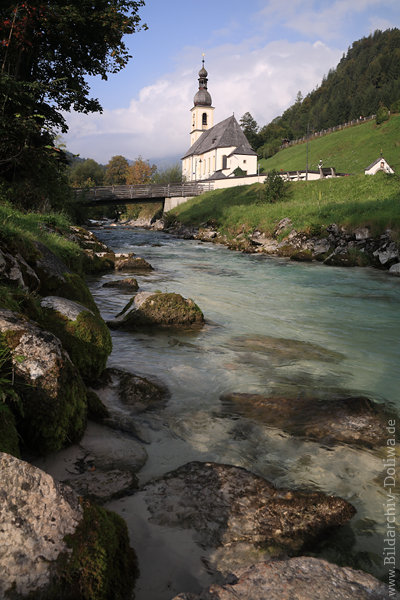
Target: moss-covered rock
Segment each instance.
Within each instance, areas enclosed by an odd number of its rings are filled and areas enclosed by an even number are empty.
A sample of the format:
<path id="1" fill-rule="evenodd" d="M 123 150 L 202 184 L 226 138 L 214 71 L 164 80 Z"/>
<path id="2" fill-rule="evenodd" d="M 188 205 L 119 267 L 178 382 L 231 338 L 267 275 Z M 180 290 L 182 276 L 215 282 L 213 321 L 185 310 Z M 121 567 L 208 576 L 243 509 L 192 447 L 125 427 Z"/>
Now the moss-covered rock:
<path id="1" fill-rule="evenodd" d="M 138 573 L 136 556 L 130 547 L 126 524 L 119 516 L 87 501 L 82 502 L 69 486 L 57 482 L 48 474 L 26 462 L 5 454 L 0 454 L 0 468 L 3 496 L 0 505 L 0 520 L 3 525 L 0 529 L 0 570 L 0 598 L 42 600 L 123 600 L 132 598 L 132 589 Z"/>
<path id="2" fill-rule="evenodd" d="M 313 259 L 313 255 L 311 251 L 312 250 L 303 249 L 305 250 L 298 250 L 293 253 L 290 257 L 290 260 L 294 261 L 303 262 L 311 262 Z"/>
<path id="3" fill-rule="evenodd" d="M 120 315 L 114 320 L 109 323 L 111 327 L 120 327 L 128 329 L 137 329 L 149 327 L 201 327 L 204 323 L 204 316 L 201 310 L 195 302 L 191 299 L 186 299 L 179 294 L 173 293 L 158 293 L 142 292 L 135 296 L 133 302 L 130 301 Z"/>
<path id="4" fill-rule="evenodd" d="M 20 457 L 19 443 L 19 439 L 14 416 L 9 407 L 0 401 L 0 451 L 14 456 L 18 458 Z"/>
<path id="5" fill-rule="evenodd" d="M 110 288 L 116 288 L 125 291 L 130 291 L 134 292 L 138 290 L 139 286 L 137 280 L 133 277 L 123 278 L 125 279 L 114 280 L 108 281 L 103 284 L 103 287 Z"/>
<path id="6" fill-rule="evenodd" d="M 55 294 L 83 304 L 95 313 L 99 312 L 94 300 L 85 282 L 80 275 L 72 272 L 62 260 L 58 257 L 48 248 L 40 242 L 35 242 L 39 254 L 30 262 L 40 280 L 39 292 L 42 296 L 46 296 Z"/>
<path id="7" fill-rule="evenodd" d="M 43 324 L 62 341 L 64 348 L 68 351 L 71 358 L 85 380 L 90 382 L 96 380 L 105 368 L 108 357 L 112 349 L 111 337 L 108 328 L 98 313 L 94 313 L 81 304 L 58 296 L 50 296 L 43 299 L 41 304 L 44 312 L 43 319 Z"/>
<path id="8" fill-rule="evenodd" d="M 136 579 L 139 573 L 136 556 L 129 543 L 129 538 L 126 525 L 122 518 L 114 513 L 85 501 L 84 506 L 84 515 L 74 534 L 66 536 L 66 541 L 73 553 L 65 554 L 59 562 L 58 575 L 58 582 L 47 599 L 58 597 L 53 594 L 57 589 L 65 600 L 125 600 L 132 597 L 132 590 Z"/>
<path id="9" fill-rule="evenodd" d="M 87 396 L 88 418 L 96 422 L 101 422 L 105 419 L 109 417 L 109 412 L 107 408 L 103 403 L 99 397 L 96 392 L 91 389 L 87 389 Z"/>
<path id="10" fill-rule="evenodd" d="M 51 333 L 40 328 L 35 323 L 23 320 L 14 312 L 0 309 L 0 328 L 11 352 L 15 380 L 19 387 L 19 394 L 22 404 L 22 414 L 17 420 L 17 426 L 22 438 L 22 443 L 32 451 L 41 454 L 58 450 L 62 447 L 79 439 L 84 431 L 86 420 L 86 390 L 80 375 L 58 338 Z"/>

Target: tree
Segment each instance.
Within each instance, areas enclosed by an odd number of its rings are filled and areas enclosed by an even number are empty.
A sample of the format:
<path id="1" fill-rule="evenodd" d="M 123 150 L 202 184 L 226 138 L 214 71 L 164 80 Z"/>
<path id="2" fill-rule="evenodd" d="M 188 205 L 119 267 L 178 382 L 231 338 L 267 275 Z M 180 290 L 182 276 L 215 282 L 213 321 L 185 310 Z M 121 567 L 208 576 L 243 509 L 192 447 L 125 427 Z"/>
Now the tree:
<path id="1" fill-rule="evenodd" d="M 125 66 L 130 57 L 123 39 L 123 35 L 133 33 L 140 28 L 139 8 L 144 5 L 144 0 L 94 0 L 90 2 L 79 0 L 27 0 L 20 2 L 13 0 L 3 0 L 0 9 L 0 174 L 7 180 L 13 182 L 32 176 L 37 160 L 52 163 L 55 168 L 59 168 L 52 160 L 63 155 L 59 152 L 56 156 L 53 142 L 56 130 L 66 131 L 67 127 L 61 111 L 73 110 L 86 113 L 101 111 L 100 102 L 89 95 L 89 87 L 85 79 L 86 75 L 98 75 L 107 80 L 107 73 L 116 73 Z"/>
<path id="2" fill-rule="evenodd" d="M 94 160 L 92 159 L 86 159 L 86 160 L 74 163 L 69 170 L 69 179 L 73 186 L 78 187 L 102 185 L 104 180 L 105 172 L 105 168 Z"/>
<path id="3" fill-rule="evenodd" d="M 117 155 L 112 157 L 106 166 L 104 181 L 105 185 L 123 185 L 127 183 L 127 175 L 129 164 L 126 158 L 121 155 Z"/>
<path id="4" fill-rule="evenodd" d="M 152 181 L 156 184 L 181 183 L 182 183 L 182 169 L 180 164 L 176 164 L 161 171 L 157 171 L 153 176 Z"/>
<path id="5" fill-rule="evenodd" d="M 131 185 L 134 184 L 145 184 L 150 182 L 153 176 L 157 169 L 156 165 L 150 165 L 148 161 L 143 160 L 143 159 L 140 155 L 127 170 L 126 177 L 126 183 Z"/>
<path id="6" fill-rule="evenodd" d="M 241 118 L 239 122 L 242 129 L 244 133 L 250 144 L 254 150 L 258 147 L 258 130 L 259 128 L 257 123 L 250 113 L 246 112 Z"/>

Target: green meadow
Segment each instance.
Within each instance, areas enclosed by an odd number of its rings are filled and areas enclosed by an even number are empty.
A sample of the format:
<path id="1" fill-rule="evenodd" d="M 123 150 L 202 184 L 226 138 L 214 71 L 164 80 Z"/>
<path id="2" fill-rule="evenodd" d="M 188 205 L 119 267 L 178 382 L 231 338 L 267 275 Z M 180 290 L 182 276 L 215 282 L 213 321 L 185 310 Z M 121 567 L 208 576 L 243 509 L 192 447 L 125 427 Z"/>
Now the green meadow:
<path id="1" fill-rule="evenodd" d="M 377 126 L 374 120 L 331 133 L 319 138 L 311 139 L 308 144 L 308 163 L 311 170 L 317 169 L 318 164 L 321 159 L 325 167 L 335 167 L 336 171 L 352 174 L 363 174 L 366 167 L 379 158 L 381 152 L 394 171 L 400 173 L 400 115 L 393 115 L 389 120 Z M 307 144 L 303 143 L 282 150 L 270 158 L 260 160 L 260 166 L 267 172 L 273 169 L 286 171 L 291 170 L 305 170 L 307 161 Z"/>
<path id="2" fill-rule="evenodd" d="M 251 231 L 256 229 L 272 235 L 278 221 L 288 216 L 297 230 L 311 232 L 333 223 L 352 229 L 362 226 L 369 226 L 374 234 L 379 234 L 390 228 L 398 235 L 400 231 L 400 181 L 396 175 L 391 176 L 380 173 L 374 176 L 356 175 L 356 176 L 305 182 L 293 182 L 288 184 L 288 198 L 275 203 L 262 203 L 259 199 L 259 191 L 262 185 L 256 184 L 221 190 L 215 190 L 193 199 L 170 212 L 183 224 L 197 226 L 212 224 L 224 233 L 234 233 L 240 230 Z"/>

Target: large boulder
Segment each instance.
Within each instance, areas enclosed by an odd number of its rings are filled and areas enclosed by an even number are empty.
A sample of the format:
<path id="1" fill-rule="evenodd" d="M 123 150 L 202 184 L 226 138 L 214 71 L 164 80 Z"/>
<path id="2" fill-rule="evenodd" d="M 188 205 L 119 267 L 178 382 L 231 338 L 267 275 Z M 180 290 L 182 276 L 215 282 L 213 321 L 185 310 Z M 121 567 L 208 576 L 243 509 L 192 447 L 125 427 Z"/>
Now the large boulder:
<path id="1" fill-rule="evenodd" d="M 183 327 L 201 327 L 204 323 L 204 317 L 202 312 L 195 302 L 191 298 L 187 299 L 176 293 L 163 293 L 141 292 L 134 297 L 114 320 L 109 322 L 110 327 L 120 327 L 133 330 L 142 328 L 153 327 L 169 328 L 167 327 Z"/>
<path id="2" fill-rule="evenodd" d="M 115 514 L 87 502 L 81 504 L 77 496 L 68 486 L 55 482 L 51 476 L 30 464 L 5 454 L 0 454 L 1 487 L 0 494 L 0 594 L 2 598 L 9 592 L 19 597 L 40 598 L 48 600 L 56 598 L 115 599 L 130 597 L 138 571 L 134 551 L 130 548 L 126 526 L 122 519 Z"/>
<path id="3" fill-rule="evenodd" d="M 44 312 L 43 321 L 47 329 L 54 333 L 62 342 L 64 347 L 68 352 L 72 360 L 79 370 L 83 378 L 89 382 L 94 381 L 100 376 L 106 365 L 107 359 L 112 349 L 112 343 L 109 331 L 105 323 L 99 314 L 94 313 L 81 304 L 58 296 L 47 296 L 40 302 Z"/>
<path id="4" fill-rule="evenodd" d="M 300 436 L 326 444 L 343 443 L 370 448 L 378 446 L 386 443 L 386 434 L 387 416 L 382 406 L 375 403 L 365 397 L 353 397 L 337 398 L 329 400 L 305 397 L 271 397 L 258 394 L 240 393 L 231 393 L 221 396 L 221 401 L 230 414 L 235 413 L 272 427 L 277 427 L 293 435 Z"/>
<path id="5" fill-rule="evenodd" d="M 85 282 L 77 273 L 73 273 L 61 259 L 57 256 L 46 246 L 40 242 L 35 242 L 37 253 L 35 257 L 30 260 L 30 264 L 39 278 L 40 282 L 39 293 L 43 296 L 55 294 L 81 303 L 94 312 L 98 312 L 98 309 L 90 292 Z"/>
<path id="6" fill-rule="evenodd" d="M 42 329 L 35 323 L 23 320 L 15 312 L 0 309 L 0 330 L 11 353 L 15 379 L 22 402 L 22 413 L 19 419 L 19 427 L 23 443 L 35 452 L 44 453 L 55 450 L 80 438 L 84 430 L 86 422 L 86 390 L 78 371 L 63 348 L 60 340 L 51 333 Z"/>
<path id="7" fill-rule="evenodd" d="M 194 533 L 194 538 L 201 548 L 214 548 L 213 560 L 220 571 L 229 571 L 235 563 L 241 566 L 249 563 L 249 556 L 253 556 L 257 548 L 264 559 L 283 554 L 294 555 L 326 535 L 328 531 L 348 521 L 355 513 L 354 507 L 341 498 L 318 492 L 302 492 L 277 489 L 266 480 L 241 468 L 224 464 L 191 462 L 144 486 L 143 493 L 152 521 L 159 525 L 191 529 Z"/>
<path id="8" fill-rule="evenodd" d="M 0 458 L 1 480 L 0 525 L 0 596 L 5 598 L 5 592 L 15 585 L 15 591 L 24 595 L 48 585 L 55 570 L 55 562 L 61 552 L 67 552 L 67 545 L 64 539 L 65 535 L 73 533 L 84 514 L 75 494 L 67 487 L 56 483 L 51 476 L 27 463 L 9 455 L 1 453 Z"/>
<path id="9" fill-rule="evenodd" d="M 299 557 L 281 561 L 260 562 L 237 572 L 222 585 L 214 584 L 199 594 L 181 593 L 172 600 L 349 600 L 386 600 L 389 596 L 389 588 L 369 574 L 349 568 L 344 568 L 331 564 L 324 560 L 308 557 Z M 400 600 L 400 594 L 394 592 L 391 597 L 396 600 Z"/>
<path id="10" fill-rule="evenodd" d="M 141 257 L 136 256 L 132 253 L 127 254 L 115 254 L 115 269 L 118 271 L 150 271 L 154 269 L 146 260 Z"/>

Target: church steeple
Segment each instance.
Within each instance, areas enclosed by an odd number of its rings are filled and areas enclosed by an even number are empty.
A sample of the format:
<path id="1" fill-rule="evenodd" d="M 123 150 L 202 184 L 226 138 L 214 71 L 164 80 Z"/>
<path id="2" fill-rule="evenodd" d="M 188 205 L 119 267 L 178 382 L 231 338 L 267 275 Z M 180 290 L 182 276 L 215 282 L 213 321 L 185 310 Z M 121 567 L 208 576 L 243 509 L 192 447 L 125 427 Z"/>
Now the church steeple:
<path id="1" fill-rule="evenodd" d="M 198 90 L 194 97 L 194 105 L 191 110 L 192 114 L 191 145 L 198 139 L 203 132 L 213 126 L 213 114 L 214 108 L 211 106 L 212 102 L 211 96 L 207 89 L 208 83 L 208 74 L 204 64 L 204 54 L 203 52 L 202 66 L 198 74 L 199 89 Z"/>

